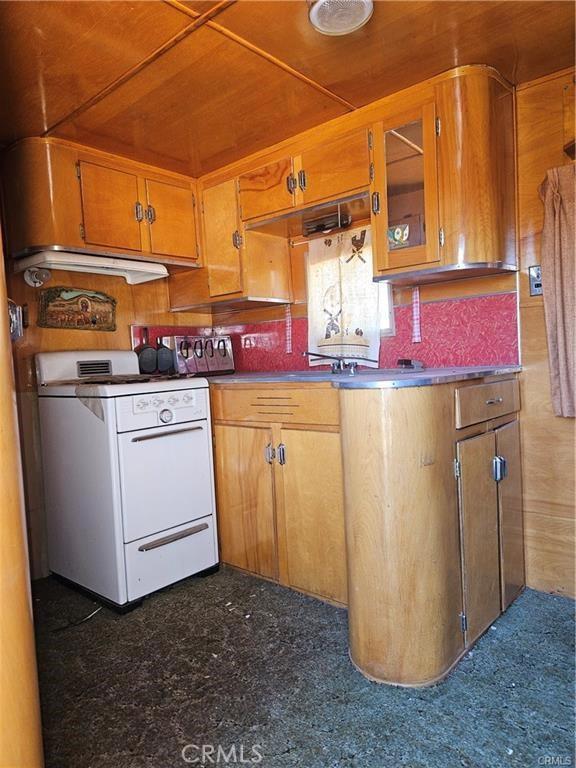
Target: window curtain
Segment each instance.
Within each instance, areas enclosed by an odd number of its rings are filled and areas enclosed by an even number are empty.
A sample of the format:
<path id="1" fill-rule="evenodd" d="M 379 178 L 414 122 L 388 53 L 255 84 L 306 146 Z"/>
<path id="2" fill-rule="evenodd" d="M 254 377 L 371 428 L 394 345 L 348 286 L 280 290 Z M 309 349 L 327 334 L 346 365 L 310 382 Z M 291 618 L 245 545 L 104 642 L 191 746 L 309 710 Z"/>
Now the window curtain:
<path id="1" fill-rule="evenodd" d="M 329 237 L 316 239 L 310 243 L 307 265 L 308 303 L 308 349 L 322 354 L 340 356 L 350 359 L 360 358 L 361 364 L 371 367 L 378 367 L 380 335 L 379 288 L 373 281 L 372 254 L 370 229 L 358 228 Z M 310 365 L 326 364 L 326 361 L 312 361 L 309 357 Z"/>
<path id="2" fill-rule="evenodd" d="M 575 194 L 576 168 L 573 164 L 549 170 L 540 190 L 545 209 L 541 249 L 541 260 L 544 304 L 549 360 L 552 402 L 556 416 L 575 417 L 576 341 L 576 312 L 575 289 L 576 279 L 575 258 Z"/>

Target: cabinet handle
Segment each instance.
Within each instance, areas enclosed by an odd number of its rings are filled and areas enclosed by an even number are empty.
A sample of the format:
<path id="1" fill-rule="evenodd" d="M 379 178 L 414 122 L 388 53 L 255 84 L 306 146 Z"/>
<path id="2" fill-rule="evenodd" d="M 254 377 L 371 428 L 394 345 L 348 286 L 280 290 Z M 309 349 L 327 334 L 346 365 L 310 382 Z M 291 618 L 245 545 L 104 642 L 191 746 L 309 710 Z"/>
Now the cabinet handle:
<path id="1" fill-rule="evenodd" d="M 488 405 L 501 404 L 503 401 L 503 397 L 498 397 L 494 398 L 486 399 L 485 404 Z"/>
<path id="2" fill-rule="evenodd" d="M 376 191 L 372 193 L 372 212 L 376 215 L 380 213 L 381 212 L 380 203 L 380 193 Z"/>
<path id="3" fill-rule="evenodd" d="M 142 204 L 138 201 L 137 201 L 134 206 L 135 210 L 135 218 L 137 222 L 139 222 L 143 221 L 144 217 L 144 210 Z"/>
<path id="4" fill-rule="evenodd" d="M 239 250 L 241 247 L 243 242 L 243 238 L 238 230 L 235 230 L 232 236 L 232 240 L 233 246 Z"/>
<path id="5" fill-rule="evenodd" d="M 498 482 L 502 481 L 507 475 L 507 464 L 505 458 L 497 455 L 493 457 L 492 464 L 492 476 L 495 481 Z"/>
<path id="6" fill-rule="evenodd" d="M 292 172 L 286 178 L 286 183 L 288 191 L 291 195 L 295 192 L 298 185 L 296 178 Z"/>
<path id="7" fill-rule="evenodd" d="M 282 465 L 286 464 L 286 449 L 285 444 L 281 443 L 278 446 L 277 450 L 278 460 L 279 464 Z"/>
<path id="8" fill-rule="evenodd" d="M 149 224 L 153 224 L 155 222 L 156 218 L 156 214 L 155 209 L 152 205 L 148 205 L 146 212 L 146 217 L 149 223 Z"/>
<path id="9" fill-rule="evenodd" d="M 305 191 L 307 187 L 307 178 L 305 170 L 300 170 L 298 173 L 298 184 L 301 190 Z"/>
<path id="10" fill-rule="evenodd" d="M 268 443 L 265 448 L 265 459 L 267 463 L 272 464 L 274 460 L 275 456 L 275 450 L 272 445 L 271 443 Z"/>

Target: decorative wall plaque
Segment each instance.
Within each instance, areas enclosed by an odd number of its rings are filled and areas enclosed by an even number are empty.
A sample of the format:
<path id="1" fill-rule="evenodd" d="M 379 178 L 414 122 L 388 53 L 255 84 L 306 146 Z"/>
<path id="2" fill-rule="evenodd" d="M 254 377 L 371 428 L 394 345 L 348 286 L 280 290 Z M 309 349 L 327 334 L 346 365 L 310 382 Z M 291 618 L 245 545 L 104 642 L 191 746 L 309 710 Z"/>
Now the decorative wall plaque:
<path id="1" fill-rule="evenodd" d="M 64 329 L 110 331 L 116 331 L 116 299 L 104 293 L 90 290 L 65 287 L 54 287 L 40 291 L 38 317 L 37 323 L 39 327 Z"/>

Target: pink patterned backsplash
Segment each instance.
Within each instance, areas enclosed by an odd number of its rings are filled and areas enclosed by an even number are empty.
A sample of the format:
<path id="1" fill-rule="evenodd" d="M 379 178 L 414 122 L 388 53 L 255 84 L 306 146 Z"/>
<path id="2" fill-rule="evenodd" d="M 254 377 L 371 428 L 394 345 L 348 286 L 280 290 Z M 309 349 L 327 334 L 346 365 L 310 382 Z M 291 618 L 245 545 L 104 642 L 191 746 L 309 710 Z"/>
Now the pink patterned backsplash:
<path id="1" fill-rule="evenodd" d="M 484 296 L 427 302 L 421 304 L 421 343 L 412 343 L 412 311 L 410 305 L 396 306 L 395 311 L 396 336 L 382 338 L 378 365 L 383 368 L 395 367 L 398 358 L 412 358 L 420 360 L 428 367 L 470 366 L 500 364 L 517 364 L 519 360 L 516 292 Z M 170 327 L 149 327 L 150 342 L 155 343 L 156 337 L 178 334 L 202 335 L 212 333 L 232 335 L 236 371 L 242 372 L 306 370 L 309 364 L 302 354 L 307 348 L 307 320 L 299 318 L 292 321 L 291 352 L 287 352 L 286 323 L 282 320 L 208 328 Z"/>

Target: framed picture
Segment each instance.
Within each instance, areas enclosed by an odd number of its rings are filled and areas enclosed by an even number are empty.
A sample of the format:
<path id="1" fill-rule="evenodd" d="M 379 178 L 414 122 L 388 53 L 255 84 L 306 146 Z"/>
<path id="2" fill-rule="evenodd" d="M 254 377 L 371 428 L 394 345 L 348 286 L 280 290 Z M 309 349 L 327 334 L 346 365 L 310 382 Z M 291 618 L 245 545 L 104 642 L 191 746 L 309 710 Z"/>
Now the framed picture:
<path id="1" fill-rule="evenodd" d="M 58 329 L 91 330 L 112 332 L 116 330 L 116 299 L 104 293 L 85 289 L 62 287 L 54 287 L 40 291 L 37 325 L 41 327 Z"/>

